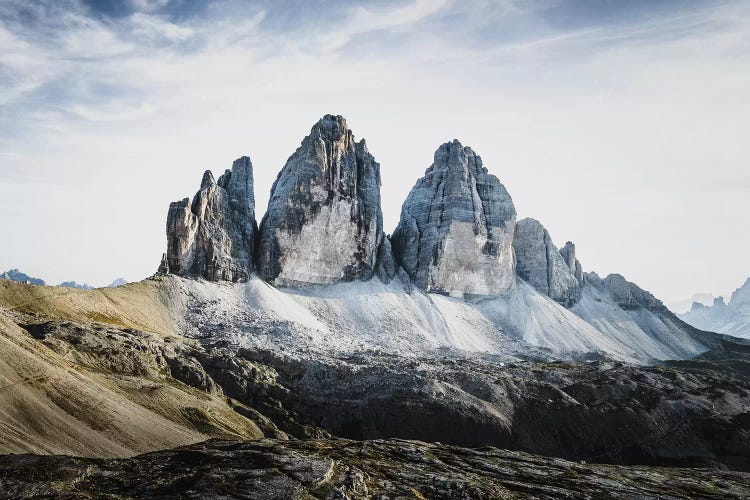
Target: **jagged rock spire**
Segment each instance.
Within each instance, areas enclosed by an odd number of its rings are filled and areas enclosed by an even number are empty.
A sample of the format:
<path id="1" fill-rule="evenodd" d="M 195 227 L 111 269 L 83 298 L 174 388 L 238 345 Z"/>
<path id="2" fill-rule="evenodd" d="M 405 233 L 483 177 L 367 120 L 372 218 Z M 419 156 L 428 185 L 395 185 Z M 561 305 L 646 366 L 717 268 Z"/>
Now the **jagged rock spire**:
<path id="1" fill-rule="evenodd" d="M 380 197 L 380 166 L 368 151 L 364 140 L 357 143 L 343 116 L 326 115 L 316 124 L 297 150 L 287 161 L 273 185 L 268 210 L 261 223 L 258 249 L 259 273 L 263 279 L 280 285 L 320 284 L 371 278 L 376 268 L 378 252 L 383 239 Z"/>
<path id="2" fill-rule="evenodd" d="M 399 224 L 391 239 L 398 261 L 418 287 L 428 291 L 462 294 L 495 294 L 505 292 L 513 286 L 515 278 L 512 245 L 516 213 L 512 200 L 504 186 L 483 167 L 481 158 L 469 147 L 463 147 L 457 139 L 440 146 L 434 156 L 434 162 L 417 182 L 403 205 Z"/>
<path id="3" fill-rule="evenodd" d="M 200 189 L 191 202 L 186 198 L 170 205 L 167 220 L 167 231 L 168 247 L 165 261 L 160 267 L 160 271 L 185 276 L 200 276 L 210 280 L 245 281 L 253 271 L 254 264 L 253 257 L 254 239 L 256 230 L 252 164 L 248 157 L 242 157 L 234 162 L 231 170 L 226 170 L 216 183 L 210 170 L 204 173 Z"/>
<path id="4" fill-rule="evenodd" d="M 574 274 L 575 270 L 575 259 L 574 248 L 566 247 L 567 256 L 573 258 L 573 270 L 569 265 L 561 252 L 557 250 L 549 234 L 539 221 L 527 217 L 517 222 L 513 247 L 515 251 L 518 275 L 538 291 L 567 307 L 574 305 L 580 299 L 582 279 L 579 281 Z"/>
<path id="5" fill-rule="evenodd" d="M 584 280 L 582 267 L 576 256 L 575 244 L 569 241 L 567 241 L 563 248 L 560 249 L 560 253 L 577 280 L 582 285 Z"/>

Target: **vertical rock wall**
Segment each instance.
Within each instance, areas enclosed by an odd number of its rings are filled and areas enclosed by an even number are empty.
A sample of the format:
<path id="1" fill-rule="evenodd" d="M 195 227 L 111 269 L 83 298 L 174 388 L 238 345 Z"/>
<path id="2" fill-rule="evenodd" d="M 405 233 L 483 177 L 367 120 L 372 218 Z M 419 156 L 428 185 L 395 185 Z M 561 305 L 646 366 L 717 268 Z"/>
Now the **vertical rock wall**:
<path id="1" fill-rule="evenodd" d="M 435 154 L 433 163 L 413 188 L 403 205 L 399 224 L 390 241 L 399 263 L 418 287 L 424 290 L 455 294 L 501 294 L 513 287 L 515 278 L 512 244 L 516 213 L 512 200 L 504 186 L 483 167 L 481 158 L 470 149 L 456 140 L 440 146 Z"/>
<path id="2" fill-rule="evenodd" d="M 252 164 L 248 157 L 242 157 L 234 162 L 231 170 L 227 170 L 216 183 L 210 170 L 204 173 L 200 189 L 191 202 L 188 198 L 170 204 L 167 220 L 167 248 L 166 261 L 160 265 L 160 271 L 185 276 L 200 276 L 210 280 L 244 281 L 250 276 L 254 267 L 253 255 L 254 239 L 256 230 Z"/>
<path id="3" fill-rule="evenodd" d="M 380 198 L 380 166 L 368 151 L 364 140 L 357 143 L 343 116 L 326 115 L 316 124 L 297 150 L 288 160 L 272 187 L 268 210 L 261 223 L 258 250 L 258 267 L 260 275 L 265 280 L 279 285 L 322 284 L 370 278 L 375 272 L 378 254 L 383 237 Z"/>

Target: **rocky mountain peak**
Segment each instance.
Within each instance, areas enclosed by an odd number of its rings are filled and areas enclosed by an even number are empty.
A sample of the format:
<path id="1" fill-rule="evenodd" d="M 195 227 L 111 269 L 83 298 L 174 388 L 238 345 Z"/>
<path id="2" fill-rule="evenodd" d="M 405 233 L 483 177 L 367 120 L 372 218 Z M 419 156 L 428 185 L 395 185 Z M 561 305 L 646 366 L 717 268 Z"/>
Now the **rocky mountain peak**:
<path id="1" fill-rule="evenodd" d="M 750 304 L 750 278 L 747 278 L 743 285 L 737 289 L 733 292 L 729 302 L 730 305 L 735 306 L 746 305 Z"/>
<path id="2" fill-rule="evenodd" d="M 601 287 L 608 292 L 611 298 L 623 309 L 637 309 L 641 307 L 649 309 L 662 311 L 666 309 L 663 305 L 661 301 L 654 297 L 651 293 L 628 281 L 621 274 L 610 274 L 601 281 Z"/>
<path id="3" fill-rule="evenodd" d="M 375 271 L 379 249 L 383 239 L 380 199 L 380 166 L 368 151 L 364 141 L 357 142 L 342 116 L 326 115 L 314 125 L 297 150 L 287 161 L 272 187 L 268 210 L 261 223 L 258 258 L 260 276 L 268 281 L 283 285 L 321 284 L 358 279 L 369 279 Z"/>
<path id="4" fill-rule="evenodd" d="M 486 295 L 502 293 L 513 287 L 515 278 L 512 244 L 516 213 L 511 197 L 499 180 L 484 167 L 481 158 L 472 150 L 455 139 L 440 146 L 435 153 L 433 162 L 414 186 L 403 205 L 399 224 L 392 236 L 391 242 L 399 263 L 418 287 L 424 290 L 455 294 L 477 294 Z"/>
<path id="5" fill-rule="evenodd" d="M 575 247 L 571 242 L 563 248 L 562 252 L 557 250 L 548 232 L 538 220 L 527 218 L 517 222 L 513 247 L 515 251 L 518 275 L 538 291 L 567 307 L 574 305 L 581 298 L 581 288 L 583 280 L 583 274 L 575 257 Z M 576 272 L 580 272 L 580 279 L 576 276 Z"/>
<path id="6" fill-rule="evenodd" d="M 584 277 L 581 264 L 576 257 L 576 253 L 575 244 L 568 240 L 560 251 L 561 255 L 579 283 L 583 284 Z"/>
<path id="7" fill-rule="evenodd" d="M 191 202 L 186 198 L 170 205 L 167 220 L 167 233 L 168 245 L 166 258 L 159 267 L 160 272 L 167 272 L 184 276 L 200 276 L 210 280 L 246 281 L 253 270 L 253 257 L 254 239 L 256 231 L 252 165 L 248 157 L 242 157 L 234 162 L 231 170 L 226 170 L 217 183 L 209 169 L 203 175 L 200 188 Z"/>

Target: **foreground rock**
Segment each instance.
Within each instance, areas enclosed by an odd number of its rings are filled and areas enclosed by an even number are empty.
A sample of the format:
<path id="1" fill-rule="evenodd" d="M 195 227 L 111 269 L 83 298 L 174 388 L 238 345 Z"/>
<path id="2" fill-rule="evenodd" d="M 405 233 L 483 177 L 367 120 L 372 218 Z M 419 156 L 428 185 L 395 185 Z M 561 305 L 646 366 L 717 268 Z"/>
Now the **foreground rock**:
<path id="1" fill-rule="evenodd" d="M 505 292 L 513 286 L 515 278 L 512 246 L 516 212 L 511 198 L 504 186 L 484 168 L 481 159 L 470 147 L 463 147 L 458 140 L 441 145 L 435 154 L 433 163 L 413 188 L 403 206 L 399 224 L 391 239 L 398 261 L 418 287 L 424 290 L 449 293 L 487 295 Z"/>
<path id="2" fill-rule="evenodd" d="M 378 253 L 383 237 L 380 198 L 380 166 L 368 151 L 364 140 L 356 142 L 343 117 L 327 115 L 316 124 L 297 150 L 288 160 L 272 187 L 268 210 L 261 223 L 259 247 L 259 272 L 263 279 L 280 285 L 323 284 L 371 278 L 375 270 Z"/>
<path id="3" fill-rule="evenodd" d="M 210 170 L 204 173 L 200 189 L 191 202 L 186 198 L 170 205 L 167 221 L 167 235 L 168 245 L 166 260 L 160 267 L 160 272 L 168 272 L 182 276 L 200 276 L 210 280 L 245 281 L 253 271 L 254 262 L 253 257 L 254 238 L 256 230 L 252 164 L 248 157 L 242 157 L 234 162 L 231 170 L 227 170 L 216 183 Z"/>
<path id="4" fill-rule="evenodd" d="M 361 442 L 336 439 L 332 440 L 231 442 L 216 441 L 119 460 L 96 460 L 65 457 L 13 456 L 0 457 L 0 498 L 28 498 L 42 496 L 98 497 L 104 495 L 127 498 L 188 496 L 194 498 L 217 497 L 237 497 L 253 499 L 438 498 L 455 499 L 526 498 L 747 498 L 750 493 L 750 474 L 703 470 L 589 465 L 489 448 L 471 449 L 399 440 Z"/>
<path id="5" fill-rule="evenodd" d="M 572 257 L 572 268 L 555 246 L 549 234 L 539 221 L 529 218 L 517 222 L 513 246 L 516 256 L 518 275 L 541 293 L 551 298 L 566 307 L 570 307 L 580 300 L 581 292 L 581 283 L 576 277 L 575 263 L 576 263 L 574 251 L 567 247 L 565 251 L 568 259 Z"/>

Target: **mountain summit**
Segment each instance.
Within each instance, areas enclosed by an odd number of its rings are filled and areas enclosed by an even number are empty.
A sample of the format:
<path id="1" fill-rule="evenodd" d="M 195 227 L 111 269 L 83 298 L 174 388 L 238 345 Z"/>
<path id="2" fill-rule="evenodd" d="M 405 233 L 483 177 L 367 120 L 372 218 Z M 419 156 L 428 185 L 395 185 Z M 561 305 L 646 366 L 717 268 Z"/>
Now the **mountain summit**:
<path id="1" fill-rule="evenodd" d="M 483 166 L 482 159 L 470 147 L 464 147 L 457 139 L 440 146 L 435 153 L 433 163 L 412 189 L 403 205 L 399 224 L 392 236 L 393 248 L 399 263 L 418 287 L 424 290 L 454 294 L 492 295 L 509 291 L 515 284 L 514 262 L 512 245 L 516 213 L 511 197 L 500 181 Z"/>
<path id="2" fill-rule="evenodd" d="M 378 251 L 383 239 L 380 191 L 380 166 L 368 151 L 364 139 L 357 143 L 343 116 L 326 115 L 312 127 L 311 131 L 294 154 L 288 159 L 273 185 L 267 212 L 260 227 L 258 266 L 260 276 L 267 281 L 284 285 L 307 284 L 323 284 L 371 278 L 375 270 Z"/>

